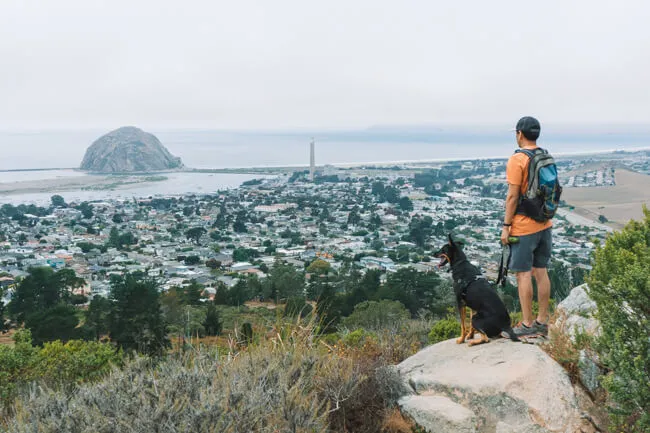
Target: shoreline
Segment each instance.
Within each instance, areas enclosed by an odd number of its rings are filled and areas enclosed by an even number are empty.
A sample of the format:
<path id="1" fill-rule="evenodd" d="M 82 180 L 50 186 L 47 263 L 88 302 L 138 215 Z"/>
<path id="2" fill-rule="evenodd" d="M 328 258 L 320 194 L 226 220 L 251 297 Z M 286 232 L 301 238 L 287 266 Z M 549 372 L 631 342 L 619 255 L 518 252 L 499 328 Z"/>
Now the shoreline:
<path id="1" fill-rule="evenodd" d="M 0 182 L 0 196 L 6 196 L 26 194 L 45 193 L 56 193 L 77 190 L 89 191 L 93 190 L 112 189 L 118 189 L 122 186 L 137 184 L 152 183 L 158 181 L 150 179 L 154 176 L 143 177 L 142 179 L 136 179 L 131 176 L 123 178 L 119 180 L 105 176 L 91 175 L 86 176 L 72 177 L 66 177 L 51 179 L 44 179 L 9 182 Z"/>
<path id="2" fill-rule="evenodd" d="M 246 166 L 211 168 L 196 168 L 186 167 L 182 169 L 132 173 L 96 173 L 83 170 L 77 167 L 65 168 L 39 168 L 17 169 L 0 169 L 0 173 L 52 171 L 71 171 L 87 173 L 88 176 L 134 176 L 163 175 L 167 173 L 225 173 L 258 174 L 264 170 L 284 170 L 309 169 L 309 164 L 290 164 L 286 165 Z M 482 157 L 462 158 L 457 157 L 399 160 L 352 162 L 342 162 L 322 164 L 317 164 L 317 168 L 329 166 L 347 169 L 361 168 L 370 165 L 377 167 L 387 167 L 398 164 L 422 164 L 433 163 L 437 164 L 449 162 L 507 160 L 512 154 Z M 558 159 L 577 157 L 615 155 L 640 152 L 650 150 L 650 146 L 636 147 L 635 148 L 569 152 L 558 152 L 552 154 Z"/>

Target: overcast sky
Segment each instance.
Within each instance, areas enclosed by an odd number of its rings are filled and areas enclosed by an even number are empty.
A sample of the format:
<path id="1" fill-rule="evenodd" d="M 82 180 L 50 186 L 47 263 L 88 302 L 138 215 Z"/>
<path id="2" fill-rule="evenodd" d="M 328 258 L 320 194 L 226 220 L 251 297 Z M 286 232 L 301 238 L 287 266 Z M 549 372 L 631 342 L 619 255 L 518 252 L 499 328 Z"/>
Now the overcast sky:
<path id="1" fill-rule="evenodd" d="M 364 128 L 372 125 L 514 123 L 522 114 L 532 114 L 550 123 L 650 123 L 650 1 L 508 1 L 262 0 L 258 1 L 74 0 L 0 0 L 0 128 L 109 128 L 129 124 L 150 128 L 174 127 L 235 128 Z"/>

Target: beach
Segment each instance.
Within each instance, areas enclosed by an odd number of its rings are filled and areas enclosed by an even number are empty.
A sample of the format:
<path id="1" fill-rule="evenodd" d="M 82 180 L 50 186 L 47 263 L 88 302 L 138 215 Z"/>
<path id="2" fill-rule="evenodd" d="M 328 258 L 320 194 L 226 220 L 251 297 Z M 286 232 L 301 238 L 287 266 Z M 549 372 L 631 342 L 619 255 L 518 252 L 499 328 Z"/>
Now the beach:
<path id="1" fill-rule="evenodd" d="M 176 172 L 154 173 L 143 175 L 107 175 L 89 174 L 68 170 L 49 170 L 45 172 L 34 171 L 26 172 L 0 172 L 0 203 L 18 204 L 23 203 L 47 204 L 53 194 L 62 195 L 66 201 L 86 201 L 110 199 L 129 199 L 135 197 L 170 195 L 210 194 L 223 189 L 238 188 L 243 182 L 256 178 L 265 178 L 270 176 L 261 174 L 227 173 L 206 173 Z M 17 174 L 30 175 L 33 179 L 11 180 Z"/>

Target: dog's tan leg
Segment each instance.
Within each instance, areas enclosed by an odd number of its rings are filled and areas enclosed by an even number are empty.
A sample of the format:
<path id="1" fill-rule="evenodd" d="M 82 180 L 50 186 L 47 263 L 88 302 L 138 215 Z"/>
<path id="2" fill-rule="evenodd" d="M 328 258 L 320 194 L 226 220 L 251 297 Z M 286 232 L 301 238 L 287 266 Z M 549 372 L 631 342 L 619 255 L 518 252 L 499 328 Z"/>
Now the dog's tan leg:
<path id="1" fill-rule="evenodd" d="M 470 315 L 469 324 L 467 328 L 467 331 L 465 335 L 465 340 L 468 340 L 473 339 L 475 333 L 475 329 L 473 327 L 472 320 L 474 313 L 474 311 L 470 309 Z"/>
<path id="2" fill-rule="evenodd" d="M 489 342 L 489 339 L 485 333 L 479 332 L 479 338 L 468 341 L 468 345 L 471 346 L 485 343 Z"/>
<path id="3" fill-rule="evenodd" d="M 461 327 L 461 335 L 456 341 L 457 344 L 462 344 L 465 340 L 465 336 L 467 331 L 465 321 L 466 312 L 466 308 L 464 305 L 459 308 L 460 321 Z"/>

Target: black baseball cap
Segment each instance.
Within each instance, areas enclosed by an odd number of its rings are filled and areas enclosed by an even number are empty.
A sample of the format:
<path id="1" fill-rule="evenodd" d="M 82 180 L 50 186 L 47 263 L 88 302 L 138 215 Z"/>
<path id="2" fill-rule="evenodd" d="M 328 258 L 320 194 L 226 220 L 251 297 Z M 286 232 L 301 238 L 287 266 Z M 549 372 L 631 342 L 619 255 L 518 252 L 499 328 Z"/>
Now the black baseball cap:
<path id="1" fill-rule="evenodd" d="M 533 141 L 537 140 L 540 134 L 541 128 L 539 121 L 533 117 L 529 116 L 525 116 L 520 119 L 517 123 L 515 129 L 517 131 L 521 131 L 525 137 L 529 140 Z"/>

